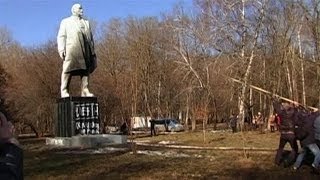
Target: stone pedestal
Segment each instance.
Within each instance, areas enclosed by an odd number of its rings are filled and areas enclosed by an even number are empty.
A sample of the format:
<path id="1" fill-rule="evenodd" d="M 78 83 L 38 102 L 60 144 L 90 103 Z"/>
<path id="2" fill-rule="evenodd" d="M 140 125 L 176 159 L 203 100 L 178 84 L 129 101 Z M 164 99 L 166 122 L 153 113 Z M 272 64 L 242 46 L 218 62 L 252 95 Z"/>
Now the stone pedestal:
<path id="1" fill-rule="evenodd" d="M 47 138 L 46 140 L 46 144 L 58 147 L 69 148 L 74 148 L 78 147 L 83 148 L 95 148 L 103 146 L 119 144 L 127 144 L 127 135 L 122 135 L 104 134 L 100 134 L 98 135 L 80 135 L 69 137 L 63 137 Z"/>
<path id="2" fill-rule="evenodd" d="M 56 137 L 71 137 L 77 135 L 94 135 L 99 134 L 100 130 L 99 106 L 96 97 L 68 97 L 66 98 L 61 98 L 57 100 L 57 115 L 58 115 L 56 123 Z"/>

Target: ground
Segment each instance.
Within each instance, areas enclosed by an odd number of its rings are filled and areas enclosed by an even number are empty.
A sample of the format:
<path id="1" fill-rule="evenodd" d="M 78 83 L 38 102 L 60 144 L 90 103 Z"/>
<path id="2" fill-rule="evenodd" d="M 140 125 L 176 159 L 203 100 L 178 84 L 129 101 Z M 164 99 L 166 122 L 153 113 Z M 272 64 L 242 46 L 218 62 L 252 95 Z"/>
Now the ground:
<path id="1" fill-rule="evenodd" d="M 275 150 L 278 144 L 279 132 L 271 133 L 270 132 L 262 133 L 257 131 L 251 132 L 241 132 L 233 134 L 228 131 L 204 131 L 199 132 L 185 132 L 170 134 L 162 134 L 154 137 L 146 136 L 131 136 L 128 145 L 114 146 L 106 148 L 90 149 L 69 149 L 53 148 L 45 145 L 45 139 L 24 139 L 20 141 L 24 150 L 24 171 L 25 179 L 158 179 L 271 179 L 320 179 L 320 175 L 314 174 L 311 170 L 310 166 L 304 165 L 296 172 L 289 168 L 274 165 L 274 160 Z"/>

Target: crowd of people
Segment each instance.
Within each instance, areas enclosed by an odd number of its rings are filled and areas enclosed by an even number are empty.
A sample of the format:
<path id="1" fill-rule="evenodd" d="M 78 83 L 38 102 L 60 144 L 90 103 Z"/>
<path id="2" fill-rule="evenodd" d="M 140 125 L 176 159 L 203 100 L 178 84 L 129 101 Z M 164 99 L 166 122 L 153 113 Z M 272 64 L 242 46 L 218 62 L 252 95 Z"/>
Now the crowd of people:
<path id="1" fill-rule="evenodd" d="M 283 165 L 284 167 L 288 167 L 292 166 L 293 171 L 297 171 L 303 163 L 310 164 L 314 172 L 320 174 L 320 111 L 312 111 L 298 105 L 298 103 L 291 103 L 274 98 L 273 99 L 274 114 L 269 117 L 267 121 L 269 123 L 270 131 L 273 132 L 277 129 L 280 133 L 279 144 L 275 157 L 275 165 Z M 263 117 L 262 113 L 258 112 L 257 115 L 253 116 L 250 124 L 251 129 L 263 131 L 266 127 L 266 118 Z M 229 119 L 229 125 L 233 133 L 237 133 L 238 120 L 238 116 L 233 113 Z M 292 149 L 290 151 L 284 150 L 284 146 L 288 143 Z"/>
<path id="2" fill-rule="evenodd" d="M 277 114 L 271 115 L 269 119 L 268 120 L 263 116 L 261 112 L 258 112 L 256 116 L 255 114 L 252 118 L 245 117 L 245 121 L 246 129 L 251 130 L 258 130 L 261 132 L 265 131 L 265 130 L 267 127 L 267 123 L 269 122 L 271 132 L 273 132 L 277 129 L 277 124 L 279 117 Z M 237 114 L 233 113 L 232 114 L 229 118 L 229 121 L 227 121 L 228 125 L 231 129 L 233 133 L 236 133 L 239 125 L 239 118 Z"/>
<path id="3" fill-rule="evenodd" d="M 306 161 L 307 157 L 311 157 L 311 165 L 314 172 L 319 173 L 320 167 L 320 152 L 319 148 L 320 144 L 320 115 L 319 111 L 310 111 L 297 104 L 290 103 L 285 101 L 281 102 L 277 99 L 273 99 L 273 105 L 274 109 L 278 116 L 278 120 L 277 124 L 279 129 L 280 135 L 279 144 L 277 152 L 275 158 L 275 164 L 279 165 L 283 164 L 285 167 L 292 166 L 295 171 L 299 169 L 303 162 L 309 163 Z M 289 154 L 285 153 L 284 148 L 287 143 L 289 143 L 291 147 Z M 299 154 L 299 149 L 298 142 L 300 143 L 301 149 Z"/>

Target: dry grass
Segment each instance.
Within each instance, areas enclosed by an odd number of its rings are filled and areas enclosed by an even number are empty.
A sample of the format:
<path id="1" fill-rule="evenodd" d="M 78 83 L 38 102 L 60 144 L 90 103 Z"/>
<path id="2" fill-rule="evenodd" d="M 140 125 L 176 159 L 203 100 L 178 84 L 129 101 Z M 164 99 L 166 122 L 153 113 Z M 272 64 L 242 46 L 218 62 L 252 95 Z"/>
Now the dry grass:
<path id="1" fill-rule="evenodd" d="M 151 137 L 139 138 L 139 140 L 150 140 L 154 142 L 167 141 L 174 141 L 180 144 L 184 144 L 197 146 L 216 147 L 245 147 L 268 148 L 277 148 L 278 144 L 278 140 L 279 134 L 277 133 L 261 133 L 256 131 L 239 133 L 221 132 L 211 132 L 209 131 L 205 133 L 205 139 L 203 136 L 203 132 L 189 132 L 180 134 L 180 133 L 173 134 L 167 135 L 161 135 L 150 138 Z"/>
<path id="2" fill-rule="evenodd" d="M 44 140 L 29 141 L 22 141 L 25 152 L 25 160 L 24 165 L 25 179 L 147 179 L 248 179 L 318 179 L 319 176 L 312 174 L 309 166 L 303 166 L 298 172 L 294 172 L 289 168 L 278 167 L 273 164 L 275 151 L 264 152 L 256 151 L 243 151 L 199 150 L 171 149 L 160 147 L 156 148 L 146 147 L 137 147 L 138 150 L 148 150 L 181 153 L 188 155 L 187 157 L 167 157 L 163 156 L 134 154 L 129 151 L 104 154 L 59 154 L 66 150 L 58 149 L 52 149 L 44 145 Z M 209 147 L 243 147 L 243 143 L 247 147 L 276 148 L 278 143 L 279 133 L 269 133 L 263 134 L 256 132 L 247 132 L 242 135 L 239 133 L 233 134 L 229 132 L 219 133 L 206 132 L 206 142 L 203 141 L 203 135 L 200 131 L 195 133 L 182 133 L 139 138 L 135 139 L 141 141 L 149 141 L 153 143 L 164 141 L 174 141 L 179 144 L 184 145 L 193 145 Z"/>

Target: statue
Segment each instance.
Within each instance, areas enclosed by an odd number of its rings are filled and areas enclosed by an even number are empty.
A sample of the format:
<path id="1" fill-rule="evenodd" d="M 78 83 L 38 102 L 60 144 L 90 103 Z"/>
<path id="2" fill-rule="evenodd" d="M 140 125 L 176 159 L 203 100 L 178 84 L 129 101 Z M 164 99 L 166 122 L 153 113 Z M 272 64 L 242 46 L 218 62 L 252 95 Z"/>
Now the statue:
<path id="1" fill-rule="evenodd" d="M 72 15 L 62 20 L 60 26 L 57 37 L 57 42 L 59 55 L 63 61 L 63 64 L 61 78 L 61 85 L 60 89 L 62 98 L 69 97 L 69 86 L 72 76 L 81 76 L 81 97 L 90 97 L 95 96 L 88 90 L 89 82 L 89 74 L 95 70 L 97 62 L 96 61 L 96 57 L 94 49 L 94 42 L 92 34 L 90 25 L 88 20 L 83 19 L 83 10 L 81 4 L 74 4 L 71 9 Z"/>

